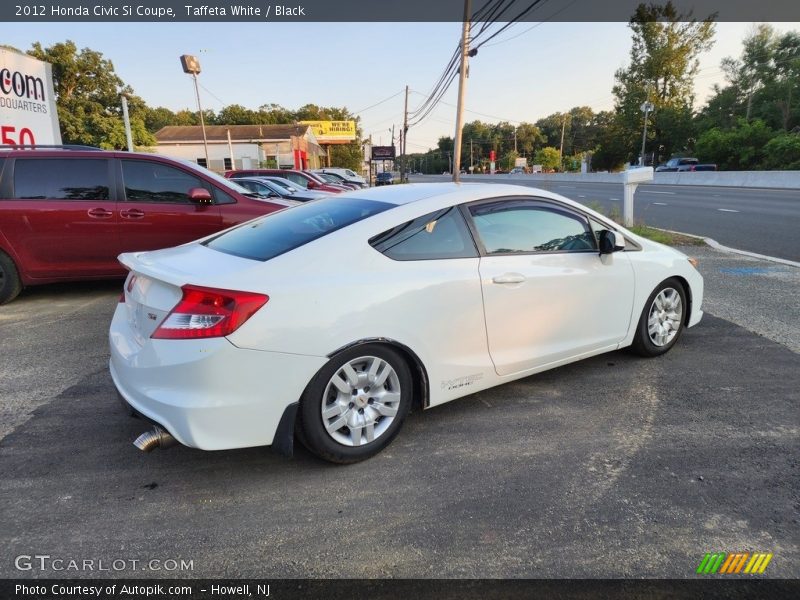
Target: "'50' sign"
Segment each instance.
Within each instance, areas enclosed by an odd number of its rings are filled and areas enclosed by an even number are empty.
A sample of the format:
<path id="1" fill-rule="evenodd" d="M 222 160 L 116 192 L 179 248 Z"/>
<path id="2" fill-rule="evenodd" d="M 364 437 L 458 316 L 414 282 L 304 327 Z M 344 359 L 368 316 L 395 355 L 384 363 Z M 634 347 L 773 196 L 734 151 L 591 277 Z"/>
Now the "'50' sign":
<path id="1" fill-rule="evenodd" d="M 17 128 L 13 126 L 0 126 L 0 143 L 3 145 L 35 145 L 35 139 L 31 130 L 26 127 L 19 129 L 18 138 L 17 137 Z"/>

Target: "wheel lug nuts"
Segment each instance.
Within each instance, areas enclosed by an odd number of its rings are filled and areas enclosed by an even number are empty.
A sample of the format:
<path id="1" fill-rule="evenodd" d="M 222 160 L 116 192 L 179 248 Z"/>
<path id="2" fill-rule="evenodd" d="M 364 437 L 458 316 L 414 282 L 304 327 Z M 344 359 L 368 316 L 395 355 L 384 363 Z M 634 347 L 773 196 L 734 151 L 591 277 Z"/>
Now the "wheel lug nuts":
<path id="1" fill-rule="evenodd" d="M 364 409 L 363 408 L 359 408 L 359 411 L 358 412 L 362 414 L 364 413 Z"/>
<path id="2" fill-rule="evenodd" d="M 374 402 L 374 398 L 369 398 L 368 400 L 368 404 L 373 404 Z"/>
<path id="3" fill-rule="evenodd" d="M 364 392 L 368 392 L 370 389 L 369 385 L 364 387 Z"/>
<path id="4" fill-rule="evenodd" d="M 352 408 L 356 405 L 352 402 L 350 403 L 349 404 L 349 408 Z"/>

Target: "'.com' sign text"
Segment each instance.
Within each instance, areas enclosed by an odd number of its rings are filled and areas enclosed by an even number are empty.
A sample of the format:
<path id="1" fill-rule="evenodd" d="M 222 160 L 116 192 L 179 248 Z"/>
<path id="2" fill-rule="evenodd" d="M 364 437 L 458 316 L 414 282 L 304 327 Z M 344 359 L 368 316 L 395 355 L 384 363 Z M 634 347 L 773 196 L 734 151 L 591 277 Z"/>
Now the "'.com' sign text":
<path id="1" fill-rule="evenodd" d="M 52 77 L 51 65 L 20 53 L 0 48 L 0 144 L 4 145 L 61 144 L 61 140 Z"/>

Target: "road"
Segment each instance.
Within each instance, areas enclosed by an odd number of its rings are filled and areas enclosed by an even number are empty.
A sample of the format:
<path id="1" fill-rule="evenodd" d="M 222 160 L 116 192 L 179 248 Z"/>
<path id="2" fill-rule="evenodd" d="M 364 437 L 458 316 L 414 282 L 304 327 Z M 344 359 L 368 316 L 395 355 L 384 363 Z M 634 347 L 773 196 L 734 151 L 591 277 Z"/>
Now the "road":
<path id="1" fill-rule="evenodd" d="M 789 190 L 648 184 L 639 186 L 634 199 L 634 220 L 648 225 L 712 238 L 725 246 L 800 262 L 800 190 Z M 614 209 L 621 215 L 623 191 L 621 184 L 538 182 L 504 176 L 463 176 L 463 182 L 511 183 L 546 189 L 587 205 L 599 204 L 606 213 Z M 449 180 L 448 176 L 414 176 L 411 181 Z"/>

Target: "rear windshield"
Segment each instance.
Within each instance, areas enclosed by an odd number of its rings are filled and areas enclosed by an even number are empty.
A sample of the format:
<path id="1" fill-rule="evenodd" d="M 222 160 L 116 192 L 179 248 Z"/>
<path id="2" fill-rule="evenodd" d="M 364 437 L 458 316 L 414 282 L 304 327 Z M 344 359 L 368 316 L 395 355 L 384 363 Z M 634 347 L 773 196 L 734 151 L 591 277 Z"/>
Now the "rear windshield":
<path id="1" fill-rule="evenodd" d="M 395 205 L 370 200 L 347 198 L 330 198 L 315 201 L 254 220 L 220 235 L 206 242 L 206 246 L 218 251 L 254 260 L 266 261 L 349 225 L 380 213 Z"/>

